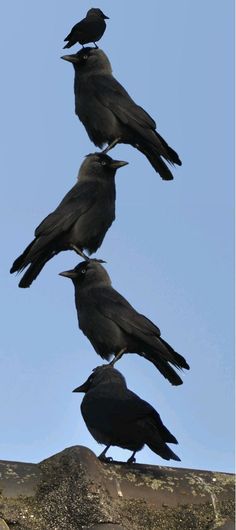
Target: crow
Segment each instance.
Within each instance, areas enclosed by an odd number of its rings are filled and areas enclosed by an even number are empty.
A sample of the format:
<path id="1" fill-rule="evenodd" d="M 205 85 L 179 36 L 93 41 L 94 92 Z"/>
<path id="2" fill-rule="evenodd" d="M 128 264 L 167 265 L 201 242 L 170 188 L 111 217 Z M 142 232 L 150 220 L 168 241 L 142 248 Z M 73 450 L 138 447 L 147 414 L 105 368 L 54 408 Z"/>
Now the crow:
<path id="1" fill-rule="evenodd" d="M 100 40 L 103 35 L 105 31 L 106 27 L 105 19 L 110 19 L 98 8 L 91 8 L 87 13 L 85 18 L 83 19 L 75 25 L 73 27 L 71 31 L 63 41 L 68 41 L 64 48 L 70 48 L 78 42 L 82 45 L 92 42 L 94 43 L 96 48 L 97 48 L 96 42 Z"/>
<path id="2" fill-rule="evenodd" d="M 104 444 L 107 446 L 98 458 L 103 461 L 111 460 L 105 456 L 110 446 L 116 446 L 133 451 L 133 452 L 127 463 L 135 463 L 135 453 L 143 448 L 145 444 L 154 452 L 166 460 L 171 460 L 180 461 L 180 458 L 168 447 L 167 443 L 178 444 L 177 440 L 164 425 L 158 413 L 150 404 L 128 389 L 126 383 L 125 379 L 120 372 L 109 365 L 104 365 L 96 368 L 84 384 L 72 391 L 85 393 L 81 406 L 81 410 L 83 418 L 89 431 L 98 443 Z"/>
<path id="3" fill-rule="evenodd" d="M 100 49 L 87 47 L 72 55 L 66 55 L 61 58 L 72 63 L 75 70 L 74 90 L 75 94 L 75 112 L 83 124 L 92 142 L 101 149 L 106 143 L 108 145 L 104 152 L 107 152 L 118 143 L 130 144 L 144 154 L 163 180 L 173 180 L 173 175 L 164 160 L 172 164 L 182 165 L 177 153 L 172 149 L 156 130 L 156 123 L 142 107 L 138 106 L 119 82 L 113 76 L 110 62 L 105 53 Z"/>
<path id="4" fill-rule="evenodd" d="M 70 278 L 73 282 L 75 289 L 75 300 L 80 330 L 87 336 L 97 353 L 104 359 L 109 360 L 114 353 L 113 365 L 125 353 L 137 353 L 151 362 L 172 385 L 182 385 L 182 380 L 172 367 L 189 369 L 189 366 L 183 356 L 176 352 L 161 336 L 159 328 L 143 315 L 138 313 L 112 286 L 110 277 L 103 266 L 95 259 L 88 262 L 82 262 L 72 270 L 61 272 L 60 275 Z"/>
<path id="5" fill-rule="evenodd" d="M 96 252 L 101 245 L 107 231 L 115 218 L 115 201 L 116 197 L 115 182 L 115 174 L 118 168 L 125 166 L 128 162 L 114 160 L 106 154 L 94 153 L 87 156 L 81 166 L 78 175 L 78 181 L 67 194 L 57 208 L 42 221 L 35 231 L 35 238 L 14 262 L 10 271 L 11 273 L 20 272 L 28 267 L 18 286 L 24 288 L 31 286 L 32 282 L 38 275 L 46 263 L 55 255 L 64 250 L 73 250 L 84 259 L 88 259 L 82 249 L 87 249 L 90 254 Z"/>

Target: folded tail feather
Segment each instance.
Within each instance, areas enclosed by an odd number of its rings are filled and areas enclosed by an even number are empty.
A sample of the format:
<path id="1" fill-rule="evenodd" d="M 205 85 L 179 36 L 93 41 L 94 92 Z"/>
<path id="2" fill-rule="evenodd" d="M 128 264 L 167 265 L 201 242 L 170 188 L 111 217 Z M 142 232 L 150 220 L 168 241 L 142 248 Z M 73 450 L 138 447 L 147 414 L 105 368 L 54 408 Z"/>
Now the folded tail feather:
<path id="1" fill-rule="evenodd" d="M 162 155 L 166 160 L 172 164 L 176 164 L 180 166 L 182 165 L 182 163 L 176 151 L 170 147 L 161 135 L 156 131 L 155 130 L 155 134 L 158 139 L 161 143 L 164 149 L 164 153 Z"/>
<path id="2" fill-rule="evenodd" d="M 163 180 L 173 180 L 173 176 L 170 170 L 164 161 L 161 157 L 162 157 L 171 164 L 183 165 L 178 155 L 156 131 L 148 131 L 145 138 L 140 138 L 134 146 L 145 155 L 148 159 L 151 164 L 154 168 L 160 175 Z"/>
<path id="3" fill-rule="evenodd" d="M 163 441 L 163 442 L 168 443 L 178 444 L 178 442 L 174 435 L 169 431 L 163 423 L 161 419 L 159 414 L 154 410 L 150 421 L 150 425 L 152 425 L 152 427 L 153 433 L 157 428 Z"/>
<path id="4" fill-rule="evenodd" d="M 149 351 L 145 350 L 147 351 L 141 353 L 141 355 L 151 362 L 172 385 L 177 386 L 182 384 L 183 382 L 181 378 L 169 364 L 168 361 L 161 359 L 157 359 L 156 356 L 156 351 L 154 355 Z"/>
<path id="5" fill-rule="evenodd" d="M 146 443 L 151 450 L 166 460 L 171 460 L 180 461 L 180 458 L 164 443 L 160 443 L 159 439 L 157 442 L 154 440 L 150 440 L 146 442 Z"/>
<path id="6" fill-rule="evenodd" d="M 152 359 L 152 362 L 161 360 L 164 364 L 169 363 L 175 367 L 175 368 L 182 369 L 182 368 L 189 369 L 189 366 L 184 357 L 178 353 L 164 340 L 160 336 L 156 335 L 150 335 L 139 333 L 138 339 L 141 339 L 143 344 L 142 351 Z"/>
<path id="7" fill-rule="evenodd" d="M 136 148 L 145 155 L 155 170 L 160 175 L 163 180 L 173 180 L 173 176 L 170 170 L 157 152 L 153 144 L 143 144 L 141 145 L 140 143 L 135 145 Z"/>
<path id="8" fill-rule="evenodd" d="M 76 44 L 75 43 L 71 44 L 69 41 L 63 48 L 63 49 L 70 48 L 74 45 L 72 44 Z M 64 40 L 66 40 L 65 38 Z"/>
<path id="9" fill-rule="evenodd" d="M 172 355 L 173 357 L 173 363 L 171 360 L 170 362 L 175 366 L 179 368 L 184 368 L 188 370 L 190 369 L 190 367 L 183 356 L 178 353 L 161 337 L 158 338 L 158 339 L 168 350 Z"/>
<path id="10" fill-rule="evenodd" d="M 30 262 L 26 263 L 26 261 L 27 257 L 35 241 L 34 239 L 26 248 L 22 254 L 15 260 L 10 270 L 10 273 L 19 272 L 21 272 L 29 263 Z"/>
<path id="11" fill-rule="evenodd" d="M 49 256 L 49 254 L 42 256 L 31 264 L 23 276 L 19 283 L 19 287 L 24 288 L 30 287 L 30 286 L 39 274 L 46 263 L 46 262 L 50 260 L 52 256 L 51 252 Z"/>

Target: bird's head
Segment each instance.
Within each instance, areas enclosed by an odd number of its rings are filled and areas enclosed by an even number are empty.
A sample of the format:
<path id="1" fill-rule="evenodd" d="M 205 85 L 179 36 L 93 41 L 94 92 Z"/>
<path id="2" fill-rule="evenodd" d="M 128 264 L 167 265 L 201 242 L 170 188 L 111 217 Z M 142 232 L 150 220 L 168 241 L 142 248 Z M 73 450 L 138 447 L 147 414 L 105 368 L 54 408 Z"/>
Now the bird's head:
<path id="1" fill-rule="evenodd" d="M 80 75 L 93 73 L 99 72 L 99 73 L 103 72 L 106 74 L 111 74 L 112 72 L 111 65 L 107 56 L 100 48 L 87 47 L 82 49 L 75 54 L 61 56 L 62 59 L 72 63 L 75 69 Z"/>
<path id="2" fill-rule="evenodd" d="M 81 385 L 73 390 L 73 392 L 81 392 L 86 393 L 91 389 L 97 387 L 98 385 L 102 385 L 106 384 L 113 385 L 118 384 L 126 387 L 126 382 L 124 376 L 117 370 L 107 363 L 106 365 L 101 365 L 94 369 L 92 373 L 86 381 Z"/>
<path id="3" fill-rule="evenodd" d="M 60 276 L 66 277 L 71 279 L 76 287 L 81 288 L 88 288 L 102 285 L 107 286 L 111 285 L 111 281 L 109 276 L 105 268 L 100 264 L 105 262 L 101 260 L 90 259 L 77 265 L 74 269 L 66 271 L 59 273 Z"/>
<path id="4" fill-rule="evenodd" d="M 104 14 L 101 10 L 102 9 L 96 8 L 92 8 L 90 9 L 89 9 L 86 15 L 86 18 L 91 16 L 98 17 L 104 19 L 109 19 L 109 17 Z"/>
<path id="5" fill-rule="evenodd" d="M 78 178 L 80 181 L 90 179 L 92 178 L 97 179 L 108 179 L 115 176 L 116 171 L 120 168 L 128 164 L 128 162 L 124 161 L 114 160 L 109 156 L 105 154 L 98 152 L 99 153 L 88 154 L 82 164 L 79 171 Z"/>

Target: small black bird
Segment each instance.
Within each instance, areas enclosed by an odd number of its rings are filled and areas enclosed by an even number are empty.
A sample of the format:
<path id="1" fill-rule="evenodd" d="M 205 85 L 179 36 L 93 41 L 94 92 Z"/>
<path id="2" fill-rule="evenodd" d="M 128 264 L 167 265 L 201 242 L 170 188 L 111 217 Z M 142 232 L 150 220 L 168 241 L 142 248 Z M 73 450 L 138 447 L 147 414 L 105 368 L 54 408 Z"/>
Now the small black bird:
<path id="1" fill-rule="evenodd" d="M 86 248 L 90 254 L 96 252 L 101 245 L 107 231 L 115 218 L 115 201 L 116 197 L 115 182 L 115 174 L 117 169 L 129 163 L 115 160 L 102 153 L 94 153 L 87 156 L 81 166 L 78 175 L 78 181 L 67 194 L 57 208 L 42 221 L 35 231 L 35 238 L 14 262 L 10 272 L 19 272 L 28 267 L 26 272 L 19 283 L 19 287 L 29 287 L 47 262 L 62 250 L 74 250 L 85 259 L 88 259 L 82 251 Z"/>
<path id="2" fill-rule="evenodd" d="M 115 355 L 112 365 L 125 353 L 137 353 L 153 363 L 168 381 L 174 385 L 182 385 L 182 380 L 172 367 L 189 369 L 189 366 L 183 356 L 179 354 L 166 342 L 160 336 L 160 329 L 143 315 L 138 313 L 128 302 L 125 298 L 112 288 L 110 277 L 102 265 L 95 259 L 88 262 L 83 262 L 71 270 L 59 274 L 72 279 L 75 289 L 75 300 L 80 328 L 90 341 L 97 353 L 104 359 L 109 360 L 111 355 Z"/>
<path id="3" fill-rule="evenodd" d="M 178 155 L 156 131 L 156 123 L 144 109 L 136 104 L 123 87 L 113 76 L 109 59 L 101 49 L 87 47 L 73 55 L 66 55 L 61 58 L 73 63 L 75 71 L 74 91 L 75 95 L 75 112 L 83 124 L 92 142 L 101 149 L 108 142 L 108 147 L 104 150 L 107 152 L 118 143 L 129 144 L 141 151 L 148 159 L 151 164 L 164 180 L 172 180 L 173 176 L 163 159 L 172 164 L 182 165 Z"/>
<path id="4" fill-rule="evenodd" d="M 68 41 L 64 48 L 69 48 L 78 42 L 82 45 L 92 42 L 94 43 L 96 48 L 97 48 L 96 42 L 100 40 L 103 35 L 105 31 L 106 27 L 105 19 L 110 19 L 98 8 L 91 8 L 87 13 L 85 18 L 75 25 L 73 27 L 71 31 L 68 35 L 63 41 Z"/>
<path id="5" fill-rule="evenodd" d="M 110 446 L 116 446 L 133 451 L 133 455 L 129 458 L 128 463 L 135 463 L 135 453 L 143 448 L 145 444 L 154 452 L 166 460 L 171 460 L 180 461 L 180 458 L 168 447 L 167 443 L 178 444 L 177 440 L 164 425 L 158 413 L 150 404 L 128 389 L 126 383 L 125 379 L 120 372 L 109 365 L 104 365 L 96 368 L 84 384 L 74 390 L 73 392 L 84 392 L 85 394 L 81 404 L 81 410 L 83 418 L 89 431 L 98 443 L 105 444 L 106 447 L 99 457 L 102 460 L 108 460 L 105 455 Z"/>

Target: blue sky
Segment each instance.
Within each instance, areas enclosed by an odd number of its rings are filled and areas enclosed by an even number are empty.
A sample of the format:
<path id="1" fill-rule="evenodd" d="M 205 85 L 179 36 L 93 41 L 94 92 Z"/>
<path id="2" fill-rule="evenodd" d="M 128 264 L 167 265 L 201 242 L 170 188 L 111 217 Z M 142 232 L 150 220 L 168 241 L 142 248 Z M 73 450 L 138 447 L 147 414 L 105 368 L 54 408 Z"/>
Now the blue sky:
<path id="1" fill-rule="evenodd" d="M 114 74 L 138 104 L 142 105 L 156 121 L 158 130 L 181 157 L 184 166 L 174 169 L 175 181 L 163 182 L 143 156 L 129 146 L 118 146 L 111 153 L 113 157 L 129 161 L 129 165 L 117 174 L 117 217 L 96 256 L 107 260 L 107 268 L 115 287 L 142 313 L 148 316 L 160 327 L 163 337 L 188 360 L 191 367 L 181 387 L 171 387 L 151 364 L 136 355 L 126 355 L 116 367 L 124 374 L 130 388 L 155 406 L 167 426 L 180 441 L 176 451 L 182 460 L 181 467 L 228 471 L 233 471 L 233 440 L 234 338 L 233 285 L 234 279 L 233 226 L 233 1 L 149 0 L 148 4 L 128 2 L 100 0 L 99 7 L 110 17 L 105 35 L 99 43 L 111 60 Z M 71 65 L 61 61 L 63 40 L 74 23 L 81 19 L 89 8 L 99 6 L 86 1 L 59 2 L 54 0 L 37 3 L 24 0 L 15 4 L 5 3 L 1 19 L 2 53 L 1 109 L 2 181 L 1 206 L 2 253 L 1 266 L 2 329 L 0 346 L 1 380 L 0 391 L 1 459 L 37 462 L 69 446 L 79 444 L 88 446 L 98 454 L 102 450 L 89 434 L 80 414 L 81 396 L 70 391 L 84 381 L 101 360 L 78 328 L 72 283 L 58 276 L 59 272 L 75 266 L 79 260 L 72 252 L 62 253 L 48 264 L 29 290 L 17 288 L 18 278 L 8 275 L 12 262 L 32 239 L 35 227 L 58 203 L 75 182 L 78 169 L 85 155 L 96 150 L 74 113 L 73 72 Z M 138 462 L 166 465 L 146 447 L 137 457 Z M 117 459 L 125 459 L 129 453 L 113 447 L 108 453 Z"/>

